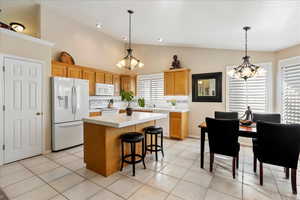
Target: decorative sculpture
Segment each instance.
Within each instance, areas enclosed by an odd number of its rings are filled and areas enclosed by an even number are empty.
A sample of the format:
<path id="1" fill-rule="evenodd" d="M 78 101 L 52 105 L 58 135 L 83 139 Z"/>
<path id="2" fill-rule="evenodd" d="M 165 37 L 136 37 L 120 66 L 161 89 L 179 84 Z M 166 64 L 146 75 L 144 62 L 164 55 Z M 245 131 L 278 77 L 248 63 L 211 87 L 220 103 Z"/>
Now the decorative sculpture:
<path id="1" fill-rule="evenodd" d="M 247 109 L 244 114 L 241 118 L 244 118 L 245 116 L 245 120 L 250 121 L 254 120 L 253 119 L 253 114 L 251 110 L 250 106 L 247 106 Z"/>
<path id="2" fill-rule="evenodd" d="M 173 57 L 173 61 L 171 66 L 173 67 L 170 69 L 176 69 L 181 68 L 180 61 L 178 59 L 177 55 L 174 55 Z"/>

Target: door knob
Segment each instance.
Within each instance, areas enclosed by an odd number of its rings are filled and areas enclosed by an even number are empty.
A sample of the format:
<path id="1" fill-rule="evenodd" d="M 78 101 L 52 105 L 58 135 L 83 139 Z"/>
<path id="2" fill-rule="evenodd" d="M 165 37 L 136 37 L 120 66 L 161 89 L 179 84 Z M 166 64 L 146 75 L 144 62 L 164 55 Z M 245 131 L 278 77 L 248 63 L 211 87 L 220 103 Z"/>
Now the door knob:
<path id="1" fill-rule="evenodd" d="M 36 113 L 37 117 L 38 116 L 42 114 L 39 112 Z"/>

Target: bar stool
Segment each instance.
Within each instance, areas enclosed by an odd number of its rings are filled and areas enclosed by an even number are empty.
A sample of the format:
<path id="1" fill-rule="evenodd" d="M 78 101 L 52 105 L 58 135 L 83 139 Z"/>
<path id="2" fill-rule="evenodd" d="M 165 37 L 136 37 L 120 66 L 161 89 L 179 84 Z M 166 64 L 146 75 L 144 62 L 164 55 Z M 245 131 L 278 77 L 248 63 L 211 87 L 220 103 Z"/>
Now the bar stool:
<path id="1" fill-rule="evenodd" d="M 129 132 L 120 136 L 121 140 L 122 158 L 121 168 L 120 171 L 122 171 L 124 163 L 132 164 L 133 168 L 133 176 L 135 176 L 135 164 L 143 161 L 144 169 L 146 169 L 146 166 L 144 161 L 145 153 L 144 136 L 142 133 L 134 132 Z M 127 155 L 125 155 L 124 148 L 124 143 L 129 143 L 131 146 L 131 153 Z M 142 142 L 142 154 L 136 154 L 136 144 L 140 142 Z M 141 158 L 137 160 L 136 161 L 136 157 Z M 129 160 L 127 160 L 127 158 L 132 158 Z"/>
<path id="2" fill-rule="evenodd" d="M 158 160 L 158 152 L 161 151 L 163 157 L 164 157 L 163 144 L 163 128 L 158 126 L 151 126 L 144 128 L 145 136 L 145 140 L 146 148 L 145 152 L 150 151 L 152 155 L 152 152 L 155 152 L 156 160 L 157 162 Z M 150 138 L 150 143 L 148 146 L 147 141 L 147 135 L 150 135 L 151 139 Z M 161 143 L 162 144 L 158 145 L 158 135 L 162 136 L 161 137 Z M 153 135 L 155 139 L 155 143 L 153 143 Z"/>

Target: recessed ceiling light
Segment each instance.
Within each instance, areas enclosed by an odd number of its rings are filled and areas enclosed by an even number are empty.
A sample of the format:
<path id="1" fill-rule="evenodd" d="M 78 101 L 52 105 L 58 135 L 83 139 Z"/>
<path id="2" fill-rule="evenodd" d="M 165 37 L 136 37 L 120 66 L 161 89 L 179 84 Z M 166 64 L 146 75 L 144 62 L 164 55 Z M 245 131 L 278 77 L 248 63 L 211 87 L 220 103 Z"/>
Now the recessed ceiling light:
<path id="1" fill-rule="evenodd" d="M 17 32 L 23 32 L 25 30 L 25 26 L 22 24 L 15 22 L 11 22 L 10 24 L 11 28 Z"/>
<path id="2" fill-rule="evenodd" d="M 163 42 L 163 38 L 158 38 L 158 42 Z"/>
<path id="3" fill-rule="evenodd" d="M 96 26 L 96 28 L 100 29 L 103 28 L 103 25 L 99 23 L 97 23 Z"/>
<path id="4" fill-rule="evenodd" d="M 122 40 L 125 40 L 126 42 L 127 38 L 126 36 L 122 36 Z"/>

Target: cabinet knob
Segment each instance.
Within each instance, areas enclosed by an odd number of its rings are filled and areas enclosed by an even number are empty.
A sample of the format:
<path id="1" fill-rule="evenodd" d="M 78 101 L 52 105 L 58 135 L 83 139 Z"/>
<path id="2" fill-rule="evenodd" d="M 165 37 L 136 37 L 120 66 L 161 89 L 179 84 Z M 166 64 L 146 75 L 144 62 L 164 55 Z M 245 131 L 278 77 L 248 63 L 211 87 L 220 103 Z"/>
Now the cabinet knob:
<path id="1" fill-rule="evenodd" d="M 43 113 L 37 112 L 36 115 L 38 116 L 42 114 Z"/>

